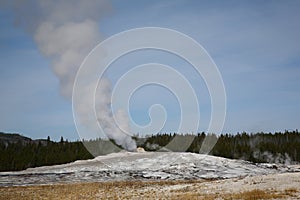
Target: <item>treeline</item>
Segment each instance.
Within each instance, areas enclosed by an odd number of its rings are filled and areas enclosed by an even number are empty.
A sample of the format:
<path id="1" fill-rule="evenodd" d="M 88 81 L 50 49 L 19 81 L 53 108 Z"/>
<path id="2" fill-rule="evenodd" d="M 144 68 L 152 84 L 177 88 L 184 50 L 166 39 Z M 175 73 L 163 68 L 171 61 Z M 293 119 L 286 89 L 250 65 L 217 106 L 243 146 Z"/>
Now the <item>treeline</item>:
<path id="1" fill-rule="evenodd" d="M 211 155 L 234 159 L 241 159 L 253 162 L 265 162 L 276 163 L 291 164 L 300 162 L 300 134 L 297 129 L 294 131 L 290 131 L 271 133 L 258 133 L 254 134 L 242 133 L 238 133 L 234 135 L 230 134 L 222 134 L 219 136 L 216 144 L 211 151 L 210 154 Z M 162 148 L 173 140 L 177 134 L 165 134 L 167 133 L 150 136 L 142 146 L 145 150 L 158 150 Z M 206 135 L 205 133 L 200 133 L 195 136 L 188 134 L 180 135 L 180 137 L 186 137 L 188 141 L 193 136 L 193 140 L 187 151 L 190 152 L 199 153 L 201 146 Z M 215 135 L 211 135 L 211 137 L 218 137 Z"/>
<path id="2" fill-rule="evenodd" d="M 0 171 L 7 171 L 22 170 L 31 167 L 68 163 L 76 160 L 91 159 L 95 155 L 105 154 L 107 152 L 96 152 L 100 149 L 118 151 L 121 149 L 113 145 L 109 142 L 100 139 L 83 142 L 89 145 L 91 153 L 86 149 L 82 142 L 77 141 L 73 142 L 64 141 L 62 137 L 61 142 L 54 142 L 49 139 L 41 140 L 33 140 L 16 134 L 12 135 L 0 133 Z M 258 133 L 254 134 L 242 133 L 238 133 L 234 135 L 228 134 L 223 134 L 219 136 L 209 134 L 211 137 L 218 137 L 217 143 L 209 154 L 227 158 L 247 160 L 253 162 L 266 162 L 292 164 L 300 162 L 300 133 L 296 130 L 290 131 L 271 133 Z M 173 151 L 185 151 L 199 153 L 203 140 L 208 136 L 204 133 L 200 133 L 195 135 L 190 134 L 162 133 L 143 138 L 133 137 L 136 141 L 138 146 L 143 148 L 147 151 L 155 151 L 159 150 L 164 151 L 168 146 L 179 147 Z M 186 141 L 189 146 L 187 150 L 179 148 L 186 146 L 181 143 Z M 177 138 L 181 139 L 175 143 Z"/>
<path id="3" fill-rule="evenodd" d="M 27 168 L 48 165 L 62 164 L 71 162 L 76 160 L 89 159 L 94 157 L 87 151 L 82 143 L 78 141 L 74 142 L 61 141 L 61 142 L 46 141 L 29 142 L 25 144 L 19 141 L 15 143 L 6 143 L 0 142 L 0 171 L 11 171 L 22 170 Z"/>

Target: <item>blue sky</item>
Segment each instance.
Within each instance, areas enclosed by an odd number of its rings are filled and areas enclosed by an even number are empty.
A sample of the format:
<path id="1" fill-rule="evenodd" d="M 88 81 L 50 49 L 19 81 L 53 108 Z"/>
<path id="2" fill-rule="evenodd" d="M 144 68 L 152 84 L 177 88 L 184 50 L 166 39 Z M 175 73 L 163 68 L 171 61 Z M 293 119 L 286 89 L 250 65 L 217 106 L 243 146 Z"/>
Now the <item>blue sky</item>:
<path id="1" fill-rule="evenodd" d="M 300 22 L 300 1 L 150 1 L 120 1 L 111 1 L 111 9 L 99 21 L 99 29 L 104 39 L 114 34 L 133 28 L 148 26 L 154 26 L 170 28 L 186 34 L 198 41 L 208 52 L 217 65 L 222 75 L 227 95 L 227 115 L 224 128 L 224 132 L 234 133 L 244 131 L 250 132 L 267 131 L 280 131 L 299 128 L 300 124 Z M 73 120 L 71 102 L 60 95 L 59 88 L 59 81 L 51 69 L 49 59 L 40 53 L 36 44 L 29 34 L 16 24 L 14 13 L 6 6 L 2 5 L 0 9 L 0 89 L 1 93 L 0 104 L 0 131 L 9 132 L 16 132 L 35 138 L 46 138 L 49 134 L 52 139 L 59 139 L 61 135 L 72 140 L 78 139 Z M 189 77 L 200 100 L 201 122 L 200 131 L 205 130 L 209 121 L 210 113 L 209 97 L 204 83 L 193 71 L 189 65 L 175 56 L 164 52 L 147 50 L 130 54 L 114 63 L 107 75 L 114 84 L 127 69 L 138 64 L 153 62 L 168 64 Z M 180 116 L 180 111 L 175 97 L 165 89 L 155 86 L 148 86 L 135 93 L 130 104 L 132 118 L 139 124 L 145 124 L 149 123 L 148 110 L 152 104 L 159 103 L 164 104 L 168 115 L 166 126 L 162 131 L 171 132 L 177 129 Z"/>

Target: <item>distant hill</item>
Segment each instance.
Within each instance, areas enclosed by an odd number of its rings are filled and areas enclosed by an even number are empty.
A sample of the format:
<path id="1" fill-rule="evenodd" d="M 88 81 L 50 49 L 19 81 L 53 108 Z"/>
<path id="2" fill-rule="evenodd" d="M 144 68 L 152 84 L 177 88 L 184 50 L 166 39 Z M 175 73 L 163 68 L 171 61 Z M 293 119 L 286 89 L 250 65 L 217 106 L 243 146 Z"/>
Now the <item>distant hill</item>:
<path id="1" fill-rule="evenodd" d="M 32 140 L 32 139 L 21 135 L 17 133 L 8 133 L 0 132 L 0 143 L 5 145 L 6 146 L 10 145 L 11 144 L 19 144 L 23 145 L 32 144 L 36 144 L 40 142 L 42 145 L 46 145 L 47 141 L 48 140 L 42 139 Z"/>

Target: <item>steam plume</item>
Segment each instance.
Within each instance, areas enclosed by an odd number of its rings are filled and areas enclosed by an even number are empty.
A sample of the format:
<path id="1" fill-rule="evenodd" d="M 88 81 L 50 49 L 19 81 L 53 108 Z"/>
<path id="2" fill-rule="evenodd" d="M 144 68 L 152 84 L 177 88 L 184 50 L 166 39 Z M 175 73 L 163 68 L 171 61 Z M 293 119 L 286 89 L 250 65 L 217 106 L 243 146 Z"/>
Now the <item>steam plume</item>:
<path id="1" fill-rule="evenodd" d="M 49 58 L 52 63 L 52 68 L 60 82 L 60 92 L 66 99 L 71 99 L 74 80 L 78 69 L 85 56 L 89 53 L 92 48 L 101 41 L 101 36 L 98 25 L 98 22 L 102 15 L 110 9 L 110 4 L 106 1 L 93 0 L 85 1 L 80 0 L 66 1 L 28 0 L 30 1 L 14 1 L 12 5 L 16 14 L 16 23 L 21 26 L 30 33 L 42 54 Z M 110 139 L 114 139 L 116 143 L 129 150 L 134 150 L 136 146 L 135 142 L 130 137 L 125 134 L 116 126 L 110 110 L 110 85 L 108 80 L 106 80 L 107 83 L 102 85 L 97 92 L 100 96 L 96 99 L 99 100 L 96 104 L 97 113 L 101 122 L 104 126 L 105 132 Z M 117 111 L 116 117 L 120 120 L 122 120 L 123 130 L 129 129 L 127 116 L 121 111 Z M 83 104 L 90 103 L 90 100 L 86 100 Z M 82 115 L 84 116 L 85 112 L 82 108 Z"/>

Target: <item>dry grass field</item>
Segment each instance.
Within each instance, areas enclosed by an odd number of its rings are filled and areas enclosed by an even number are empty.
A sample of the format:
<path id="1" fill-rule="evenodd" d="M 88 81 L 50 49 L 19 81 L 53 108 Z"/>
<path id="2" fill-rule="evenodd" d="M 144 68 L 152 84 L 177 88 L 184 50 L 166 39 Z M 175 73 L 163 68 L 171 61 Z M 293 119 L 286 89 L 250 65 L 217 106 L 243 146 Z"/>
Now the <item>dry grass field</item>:
<path id="1" fill-rule="evenodd" d="M 0 187 L 0 199 L 60 199 L 209 199 L 242 199 L 246 200 L 265 199 L 300 199 L 300 173 L 287 173 L 285 174 L 270 175 L 262 176 L 241 178 L 221 180 L 201 181 L 142 181 L 126 181 L 122 182 L 90 183 L 57 184 L 51 185 L 27 186 L 5 187 Z"/>

